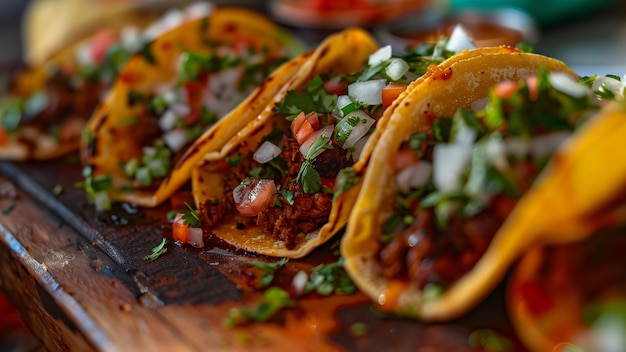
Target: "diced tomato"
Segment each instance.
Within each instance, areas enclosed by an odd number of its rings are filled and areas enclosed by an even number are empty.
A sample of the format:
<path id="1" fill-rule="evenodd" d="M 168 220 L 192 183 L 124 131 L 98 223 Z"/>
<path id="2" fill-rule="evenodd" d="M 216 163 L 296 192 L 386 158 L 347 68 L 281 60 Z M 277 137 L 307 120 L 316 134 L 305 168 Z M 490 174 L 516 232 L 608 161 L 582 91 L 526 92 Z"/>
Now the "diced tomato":
<path id="1" fill-rule="evenodd" d="M 3 146 L 7 144 L 9 139 L 9 133 L 4 129 L 0 127 L 0 146 Z"/>
<path id="2" fill-rule="evenodd" d="M 101 63 L 106 55 L 107 50 L 112 46 L 116 44 L 118 40 L 116 35 L 114 31 L 110 30 L 104 30 L 97 33 L 92 39 L 90 48 L 91 50 L 91 58 L 93 63 L 97 64 Z"/>
<path id="3" fill-rule="evenodd" d="M 291 128 L 292 134 L 299 144 L 304 143 L 319 127 L 319 118 L 316 112 L 312 112 L 305 115 L 303 111 L 292 121 Z"/>
<path id="4" fill-rule="evenodd" d="M 538 96 L 538 78 L 535 76 L 531 76 L 526 79 L 527 86 L 529 93 L 529 97 L 531 101 L 533 101 L 537 100 Z"/>
<path id="5" fill-rule="evenodd" d="M 405 148 L 400 150 L 395 154 L 393 163 L 395 171 L 400 171 L 406 169 L 406 168 L 415 164 L 419 161 L 419 158 L 411 148 Z"/>
<path id="6" fill-rule="evenodd" d="M 173 236 L 174 240 L 183 243 L 187 243 L 189 236 L 189 226 L 184 224 L 183 213 L 179 213 L 174 217 L 173 228 Z"/>
<path id="7" fill-rule="evenodd" d="M 329 189 L 335 191 L 336 181 L 336 179 L 335 178 L 327 177 L 322 177 L 321 180 L 321 186 Z"/>
<path id="8" fill-rule="evenodd" d="M 554 300 L 544 286 L 537 282 L 528 280 L 530 281 L 523 282 L 519 284 L 519 293 L 533 315 L 542 315 L 546 313 L 554 307 Z"/>
<path id="9" fill-rule="evenodd" d="M 516 82 L 512 81 L 502 81 L 495 85 L 494 92 L 496 96 L 502 99 L 507 99 L 513 96 L 513 95 L 517 89 L 518 85 Z"/>
<path id="10" fill-rule="evenodd" d="M 251 179 L 249 184 L 237 186 L 233 192 L 233 200 L 234 198 L 236 208 L 241 215 L 246 216 L 255 216 L 267 208 L 272 200 L 272 196 L 277 193 L 277 190 L 274 181 L 269 179 Z"/>
<path id="11" fill-rule="evenodd" d="M 344 80 L 343 80 L 341 76 L 336 76 L 334 77 L 329 79 L 324 82 L 324 88 L 328 93 L 338 95 L 342 93 L 346 90 L 348 84 L 349 83 Z"/>
<path id="12" fill-rule="evenodd" d="M 383 88 L 382 93 L 382 101 L 383 109 L 387 109 L 399 95 L 405 91 L 408 86 L 404 84 L 391 82 L 387 86 Z"/>
<path id="13" fill-rule="evenodd" d="M 514 198 L 509 197 L 502 195 L 494 198 L 493 204 L 494 210 L 497 216 L 502 220 L 506 219 L 513 210 L 517 204 L 518 200 Z"/>
<path id="14" fill-rule="evenodd" d="M 186 124 L 192 124 L 198 121 L 201 115 L 202 98 L 205 90 L 207 86 L 206 82 L 207 78 L 196 81 L 189 81 L 184 83 L 185 90 L 187 94 L 187 101 L 191 110 L 189 114 L 183 118 Z"/>

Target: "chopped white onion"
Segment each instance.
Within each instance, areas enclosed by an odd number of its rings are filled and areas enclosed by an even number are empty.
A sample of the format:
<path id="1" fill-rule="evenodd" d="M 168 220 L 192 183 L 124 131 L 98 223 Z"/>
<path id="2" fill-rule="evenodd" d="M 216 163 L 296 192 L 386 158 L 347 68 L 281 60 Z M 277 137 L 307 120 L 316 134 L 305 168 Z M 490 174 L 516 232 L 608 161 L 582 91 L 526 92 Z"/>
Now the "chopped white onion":
<path id="1" fill-rule="evenodd" d="M 167 109 L 161 116 L 158 123 L 162 131 L 168 131 L 174 128 L 178 119 L 178 117 L 175 112 L 171 109 Z"/>
<path id="2" fill-rule="evenodd" d="M 123 27 L 121 31 L 121 36 L 120 41 L 123 48 L 132 52 L 140 51 L 139 50 L 142 44 L 142 41 L 139 29 L 136 26 L 130 25 Z"/>
<path id="3" fill-rule="evenodd" d="M 385 72 L 391 80 L 396 81 L 403 77 L 408 71 L 410 67 L 408 63 L 404 60 L 400 58 L 393 58 L 389 60 L 389 63 L 385 70 Z"/>
<path id="4" fill-rule="evenodd" d="M 433 179 L 435 187 L 440 190 L 450 190 L 460 185 L 461 175 L 470 162 L 472 155 L 472 148 L 459 144 L 438 144 L 434 147 L 433 156 Z"/>
<path id="5" fill-rule="evenodd" d="M 175 112 L 175 114 L 180 117 L 183 117 L 187 115 L 191 112 L 191 108 L 186 104 L 178 103 L 171 105 L 171 109 Z"/>
<path id="6" fill-rule="evenodd" d="M 337 106 L 340 110 L 352 103 L 353 103 L 349 96 L 347 95 L 339 95 L 337 99 Z"/>
<path id="7" fill-rule="evenodd" d="M 402 170 L 397 174 L 396 178 L 396 182 L 400 190 L 404 192 L 408 192 L 413 189 L 416 189 L 423 186 L 430 179 L 432 172 L 432 164 L 427 161 L 420 160 L 415 164 L 408 167 Z"/>
<path id="8" fill-rule="evenodd" d="M 458 53 L 464 50 L 468 50 L 475 49 L 476 46 L 471 39 L 469 35 L 463 26 L 458 23 L 453 30 L 447 43 L 445 47 L 446 50 Z"/>
<path id="9" fill-rule="evenodd" d="M 578 98 L 585 96 L 589 91 L 585 86 L 581 85 L 569 74 L 562 72 L 551 72 L 549 75 L 550 82 L 555 89 L 561 92 L 569 95 L 573 97 Z"/>
<path id="10" fill-rule="evenodd" d="M 453 139 L 454 144 L 461 145 L 467 147 L 471 147 L 474 143 L 477 137 L 477 132 L 474 128 L 470 127 L 463 123 L 462 128 L 458 128 L 455 132 Z"/>
<path id="11" fill-rule="evenodd" d="M 371 135 L 366 135 L 357 141 L 353 146 L 354 150 L 351 156 L 353 161 L 355 162 L 359 160 L 363 151 L 368 140 Z"/>
<path id="12" fill-rule="evenodd" d="M 185 7 L 184 11 L 186 20 L 190 20 L 208 16 L 215 8 L 215 5 L 209 2 L 202 1 L 198 1 L 190 4 Z"/>
<path id="13" fill-rule="evenodd" d="M 302 293 L 308 281 L 308 274 L 304 271 L 300 271 L 293 277 L 292 282 L 292 286 L 297 294 Z"/>
<path id="14" fill-rule="evenodd" d="M 498 170 L 505 170 L 508 166 L 507 155 L 507 151 L 506 146 L 504 142 L 501 138 L 489 138 L 485 143 L 485 150 L 487 158 L 491 164 L 495 166 Z"/>
<path id="15" fill-rule="evenodd" d="M 477 111 L 482 110 L 486 108 L 489 101 L 489 97 L 485 97 L 485 98 L 477 100 L 473 102 L 472 102 L 470 107 L 473 111 Z"/>
<path id="16" fill-rule="evenodd" d="M 266 163 L 278 156 L 282 152 L 281 148 L 277 146 L 269 141 L 264 141 L 255 152 L 253 155 L 253 159 L 258 162 L 262 164 Z"/>
<path id="17" fill-rule="evenodd" d="M 187 242 L 193 246 L 197 248 L 202 248 L 204 245 L 203 236 L 203 232 L 201 228 L 189 227 L 189 234 Z"/>
<path id="18" fill-rule="evenodd" d="M 570 137 L 572 133 L 567 131 L 560 131 L 542 135 L 536 136 L 531 143 L 531 148 L 533 156 L 538 157 L 542 157 L 550 155 L 554 153 L 558 149 L 560 145 L 564 142 Z"/>
<path id="19" fill-rule="evenodd" d="M 178 100 L 179 96 L 175 90 L 170 90 L 172 89 L 164 91 L 161 95 L 161 98 L 169 105 L 176 103 L 179 99 Z"/>
<path id="20" fill-rule="evenodd" d="M 177 152 L 188 142 L 188 138 L 187 133 L 184 129 L 176 129 L 169 131 L 163 135 L 163 141 L 172 152 Z"/>
<path id="21" fill-rule="evenodd" d="M 387 60 L 391 58 L 392 54 L 392 49 L 391 45 L 387 45 L 378 49 L 378 50 L 370 55 L 368 61 L 368 65 L 373 66 L 374 66 L 378 65 Z"/>
<path id="22" fill-rule="evenodd" d="M 316 131 L 300 146 L 299 151 L 306 157 L 312 144 L 321 136 L 331 138 L 334 131 L 335 124 L 331 125 L 328 125 Z M 313 158 L 321 154 L 326 148 L 321 148 L 310 157 Z"/>
<path id="23" fill-rule="evenodd" d="M 367 134 L 372 126 L 375 122 L 375 120 L 362 110 L 355 110 L 346 115 L 345 120 L 354 117 L 358 117 L 359 121 L 352 129 L 350 133 L 343 144 L 343 148 L 347 149 L 354 146 L 357 141 Z"/>
<path id="24" fill-rule="evenodd" d="M 530 152 L 530 141 L 526 139 L 519 137 L 505 137 L 504 140 L 506 150 L 508 154 L 513 156 L 519 159 L 525 158 Z"/>
<path id="25" fill-rule="evenodd" d="M 382 104 L 382 90 L 387 84 L 386 79 L 380 79 L 378 80 L 374 80 L 354 82 L 348 86 L 348 94 L 352 100 L 364 103 L 370 105 L 377 105 Z"/>
<path id="26" fill-rule="evenodd" d="M 601 89 L 602 86 L 611 91 L 618 96 L 621 96 L 623 93 L 624 83 L 614 78 L 605 76 L 598 76 L 594 81 L 592 87 L 592 91 L 595 92 Z"/>
<path id="27" fill-rule="evenodd" d="M 75 57 L 77 61 L 80 65 L 87 66 L 91 66 L 94 64 L 91 53 L 92 51 L 90 45 L 86 44 L 82 44 L 77 47 L 77 48 L 75 52 Z"/>

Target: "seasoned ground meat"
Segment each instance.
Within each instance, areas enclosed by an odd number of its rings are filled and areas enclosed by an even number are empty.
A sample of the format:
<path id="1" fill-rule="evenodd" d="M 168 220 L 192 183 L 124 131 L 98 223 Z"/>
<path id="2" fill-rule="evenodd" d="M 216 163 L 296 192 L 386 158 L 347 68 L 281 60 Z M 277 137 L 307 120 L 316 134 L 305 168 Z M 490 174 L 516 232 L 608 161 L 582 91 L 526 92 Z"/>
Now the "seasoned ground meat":
<path id="1" fill-rule="evenodd" d="M 257 218 L 257 225 L 263 227 L 265 231 L 272 233 L 273 237 L 284 241 L 286 248 L 293 249 L 296 244 L 296 235 L 300 232 L 308 233 L 320 227 L 326 223 L 332 206 L 332 195 L 324 193 L 307 194 L 302 191 L 301 185 L 293 183 L 289 185 L 289 189 L 294 195 L 294 201 L 292 206 L 280 195 L 276 195 L 282 204 L 282 207 L 272 206 L 260 214 Z"/>
<path id="2" fill-rule="evenodd" d="M 379 257 L 383 275 L 388 278 L 406 278 L 421 288 L 430 283 L 448 285 L 457 280 L 474 266 L 486 250 L 491 240 L 503 222 L 492 210 L 488 209 L 479 214 L 467 219 L 456 218 L 452 220 L 445 229 L 439 228 L 436 223 L 432 209 L 424 209 L 419 211 L 413 224 L 383 247 Z"/>

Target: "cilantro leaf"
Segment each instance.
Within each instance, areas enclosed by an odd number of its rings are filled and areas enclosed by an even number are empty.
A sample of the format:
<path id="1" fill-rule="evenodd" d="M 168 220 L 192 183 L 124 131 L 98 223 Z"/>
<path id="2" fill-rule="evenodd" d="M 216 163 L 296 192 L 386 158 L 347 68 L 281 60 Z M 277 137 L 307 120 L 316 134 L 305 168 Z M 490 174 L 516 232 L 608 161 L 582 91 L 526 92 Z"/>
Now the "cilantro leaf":
<path id="1" fill-rule="evenodd" d="M 306 114 L 314 112 L 321 114 L 331 113 L 337 107 L 337 97 L 334 95 L 329 93 L 324 89 L 323 82 L 320 76 L 316 76 L 310 81 L 304 89 L 299 92 L 292 91 L 287 92 L 284 100 L 280 103 L 276 112 L 280 114 L 296 115 L 303 111 Z"/>
<path id="2" fill-rule="evenodd" d="M 286 308 L 295 307 L 296 303 L 292 300 L 287 292 L 277 287 L 270 287 L 264 294 L 258 305 L 254 309 L 244 308 L 235 308 L 230 311 L 223 323 L 227 328 L 233 328 L 239 325 L 243 325 L 255 321 L 266 321 L 275 315 L 281 309 Z"/>
<path id="3" fill-rule="evenodd" d="M 186 202 L 185 201 L 185 205 L 189 209 L 183 213 L 183 224 L 195 228 L 199 227 L 201 223 L 201 220 L 199 216 L 198 211 L 192 208 L 193 207 Z"/>
<path id="4" fill-rule="evenodd" d="M 340 258 L 337 262 L 326 264 L 321 264 L 313 268 L 309 277 L 309 279 L 304 288 L 302 294 L 306 294 L 315 291 L 320 295 L 325 296 L 332 294 L 352 294 L 357 290 L 355 285 L 345 270 L 344 265 L 343 258 Z"/>
<path id="5" fill-rule="evenodd" d="M 144 260 L 153 261 L 157 259 L 158 257 L 167 252 L 167 248 L 165 247 L 167 242 L 166 238 L 162 238 L 162 240 L 160 244 L 153 248 L 152 249 L 152 253 L 143 257 Z"/>
<path id="6" fill-rule="evenodd" d="M 276 262 L 270 263 L 258 261 L 251 261 L 250 264 L 262 270 L 261 275 L 261 287 L 265 287 L 269 285 L 273 280 L 275 275 L 275 271 L 286 264 L 288 262 L 288 258 L 283 258 Z"/>

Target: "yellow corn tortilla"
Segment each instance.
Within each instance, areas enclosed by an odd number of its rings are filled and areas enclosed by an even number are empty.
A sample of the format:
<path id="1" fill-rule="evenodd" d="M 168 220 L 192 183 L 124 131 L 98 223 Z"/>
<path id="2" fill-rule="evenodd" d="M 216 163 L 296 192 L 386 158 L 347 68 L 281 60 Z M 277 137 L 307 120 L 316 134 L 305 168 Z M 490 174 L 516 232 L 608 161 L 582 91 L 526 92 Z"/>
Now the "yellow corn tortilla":
<path id="1" fill-rule="evenodd" d="M 345 74 L 361 70 L 369 55 L 378 50 L 378 45 L 366 31 L 354 28 L 332 35 L 322 42 L 306 60 L 300 64 L 300 69 L 295 77 L 276 94 L 258 117 L 245 118 L 247 125 L 233 136 L 223 148 L 206 154 L 203 162 L 193 169 L 192 178 L 192 190 L 198 207 L 203 202 L 222 197 L 224 193 L 224 173 L 220 169 L 220 165 L 228 155 L 236 151 L 249 156 L 256 149 L 262 137 L 271 131 L 274 126 L 284 129 L 289 129 L 289 122 L 281 115 L 276 115 L 273 111 L 275 104 L 281 101 L 288 91 L 297 90 L 305 86 L 310 80 L 319 75 L 328 73 Z M 306 255 L 330 238 L 343 227 L 347 213 L 341 210 L 341 202 L 340 198 L 334 204 L 327 225 L 308 234 L 300 233 L 295 249 L 287 249 L 282 241 L 277 240 L 257 226 L 249 226 L 244 230 L 236 230 L 236 224 L 245 218 L 236 212 L 229 214 L 216 226 L 208 230 L 213 234 L 226 242 L 250 252 L 279 257 L 298 258 Z M 220 122 L 218 129 L 225 124 Z"/>
<path id="2" fill-rule="evenodd" d="M 290 55 L 289 50 L 299 50 L 298 43 L 281 28 L 259 13 L 247 9 L 226 7 L 214 10 L 207 18 L 188 22 L 156 39 L 151 45 L 152 60 L 140 55 L 131 58 L 109 93 L 97 108 L 87 126 L 88 133 L 81 146 L 81 154 L 84 164 L 90 166 L 94 175 L 108 174 L 112 177 L 115 188 L 110 193 L 113 199 L 147 207 L 157 206 L 167 199 L 189 179 L 190 171 L 205 152 L 220 148 L 231 135 L 243 128 L 249 119 L 254 119 L 267 105 L 271 99 L 292 77 L 306 57 L 302 56 L 280 67 L 243 102 L 221 119 L 225 122 L 208 130 L 187 150 L 165 179 L 157 181 L 156 189 L 146 190 L 140 189 L 120 191 L 116 188 L 129 183 L 120 164 L 132 158 L 141 158 L 144 139 L 143 130 L 125 122 L 129 116 L 141 116 L 146 106 L 146 102 L 131 104 L 128 98 L 130 91 L 146 95 L 154 94 L 155 86 L 176 80 L 176 62 L 182 49 L 209 54 L 213 49 L 206 45 L 206 40 L 224 43 L 242 42 L 254 44 L 263 49 L 266 56 L 278 58 Z"/>
<path id="3" fill-rule="evenodd" d="M 396 280 L 388 280 L 381 275 L 378 263 L 378 254 L 381 249 L 380 230 L 391 211 L 391 205 L 398 191 L 394 179 L 393 158 L 401 143 L 414 133 L 432 133 L 430 117 L 452 116 L 459 107 L 470 107 L 472 103 L 486 97 L 490 88 L 496 83 L 505 80 L 517 81 L 536 74 L 541 66 L 551 71 L 568 72 L 575 75 L 564 63 L 541 55 L 513 51 L 490 55 L 480 55 L 481 49 L 474 49 L 475 55 L 459 60 L 452 58 L 438 66 L 443 70 L 450 70 L 451 75 L 447 80 L 435 75 L 425 78 L 417 88 L 411 91 L 391 118 L 380 138 L 367 164 L 360 165 L 364 173 L 361 189 L 348 222 L 346 233 L 341 242 L 341 250 L 347 270 L 359 288 L 369 296 L 381 309 L 427 321 L 444 321 L 459 317 L 478 303 L 500 280 L 520 249 L 525 247 L 527 239 L 532 239 L 534 234 L 524 233 L 529 227 L 520 227 L 520 223 L 531 223 L 539 214 L 523 215 L 532 209 L 540 211 L 541 207 L 536 206 L 545 200 L 550 188 L 535 187 L 523 197 L 514 211 L 496 234 L 487 251 L 470 271 L 454 283 L 438 299 L 428 300 L 416 286 Z M 557 177 L 567 174 L 573 169 L 569 167 L 563 171 L 548 173 L 541 184 L 553 184 L 559 181 Z M 511 240 L 511 232 L 519 241 Z M 544 196 L 532 196 L 533 192 Z"/>

